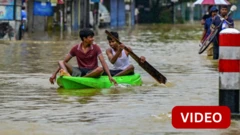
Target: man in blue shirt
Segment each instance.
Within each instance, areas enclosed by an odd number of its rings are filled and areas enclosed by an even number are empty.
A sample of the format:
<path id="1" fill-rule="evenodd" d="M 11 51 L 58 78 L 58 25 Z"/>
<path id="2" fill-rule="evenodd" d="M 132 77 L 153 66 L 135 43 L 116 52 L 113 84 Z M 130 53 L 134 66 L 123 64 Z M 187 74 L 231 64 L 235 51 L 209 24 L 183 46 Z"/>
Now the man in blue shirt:
<path id="1" fill-rule="evenodd" d="M 214 40 L 213 53 L 213 59 L 218 59 L 219 55 L 219 35 L 220 31 L 226 28 L 233 28 L 234 26 L 234 22 L 232 18 L 227 16 L 228 12 L 228 8 L 226 5 L 222 6 L 221 5 L 220 14 L 225 20 L 223 20 L 223 24 L 220 17 L 218 16 L 216 16 L 213 20 L 212 25 L 215 25 L 213 26 L 218 27 L 218 31 L 216 36 Z"/>
<path id="2" fill-rule="evenodd" d="M 23 24 L 24 24 L 22 28 L 23 29 L 25 29 L 24 26 L 27 20 L 27 14 L 25 10 L 25 7 L 22 7 L 21 14 L 22 25 Z"/>
<path id="3" fill-rule="evenodd" d="M 206 38 L 210 35 L 211 31 L 210 27 L 212 23 L 213 18 L 215 17 L 218 11 L 217 7 L 216 6 L 212 6 L 209 12 L 211 13 L 209 13 L 211 16 L 205 20 L 204 29 L 201 40 L 201 43 L 203 43 Z M 213 54 L 213 46 L 214 45 L 210 44 L 207 50 L 207 54 L 208 56 L 212 56 Z"/>
<path id="4" fill-rule="evenodd" d="M 21 40 L 23 36 L 25 29 L 26 31 L 27 17 L 27 11 L 26 13 L 25 8 L 23 5 L 21 12 L 21 24 L 19 30 L 19 39 Z"/>
<path id="5" fill-rule="evenodd" d="M 210 10 L 212 7 L 212 6 L 211 4 L 208 8 L 208 9 L 207 13 L 203 15 L 201 20 L 201 24 L 204 25 L 207 18 L 211 17 Z"/>

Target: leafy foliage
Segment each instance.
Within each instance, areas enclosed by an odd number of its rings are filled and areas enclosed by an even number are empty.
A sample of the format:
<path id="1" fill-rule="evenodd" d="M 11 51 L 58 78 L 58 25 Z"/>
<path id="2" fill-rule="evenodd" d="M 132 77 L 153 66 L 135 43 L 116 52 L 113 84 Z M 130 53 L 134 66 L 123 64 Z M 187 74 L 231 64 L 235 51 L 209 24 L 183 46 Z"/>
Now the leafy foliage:
<path id="1" fill-rule="evenodd" d="M 227 0 L 232 4 L 236 4 L 238 0 Z"/>

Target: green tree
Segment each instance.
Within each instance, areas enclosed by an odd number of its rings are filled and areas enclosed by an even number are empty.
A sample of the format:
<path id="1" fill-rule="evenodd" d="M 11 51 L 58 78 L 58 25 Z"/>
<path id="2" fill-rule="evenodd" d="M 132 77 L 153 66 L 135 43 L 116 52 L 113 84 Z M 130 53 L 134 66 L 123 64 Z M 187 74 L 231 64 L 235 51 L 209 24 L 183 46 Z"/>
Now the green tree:
<path id="1" fill-rule="evenodd" d="M 154 19 L 151 21 L 155 22 L 159 22 L 159 16 L 161 7 L 160 2 L 162 2 L 162 0 L 152 0 L 151 14 L 151 18 Z"/>
<path id="2" fill-rule="evenodd" d="M 239 0 L 227 0 L 232 4 L 237 4 L 237 1 Z"/>

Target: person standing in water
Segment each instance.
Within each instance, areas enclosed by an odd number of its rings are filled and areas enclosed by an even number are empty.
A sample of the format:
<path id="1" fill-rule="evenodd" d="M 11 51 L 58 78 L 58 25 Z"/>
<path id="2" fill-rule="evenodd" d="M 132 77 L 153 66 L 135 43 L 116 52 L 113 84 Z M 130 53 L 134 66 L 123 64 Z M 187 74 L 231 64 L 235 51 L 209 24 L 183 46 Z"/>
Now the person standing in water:
<path id="1" fill-rule="evenodd" d="M 234 22 L 232 18 L 228 16 L 227 17 L 228 11 L 228 7 L 226 5 L 222 5 L 224 6 L 221 6 L 220 12 L 220 16 L 224 18 L 226 20 L 220 20 L 222 19 L 218 16 L 215 16 L 212 22 L 212 25 L 216 27 L 218 27 L 218 31 L 216 36 L 213 42 L 213 59 L 218 59 L 219 57 L 219 35 L 220 31 L 222 31 L 224 29 L 229 28 L 233 28 L 234 26 Z"/>
<path id="2" fill-rule="evenodd" d="M 212 22 L 214 18 L 217 14 L 218 10 L 216 6 L 212 6 L 211 10 L 210 8 L 210 13 L 211 17 L 207 18 L 204 25 L 204 29 L 201 40 L 200 42 L 203 43 L 206 38 L 211 34 L 211 28 Z M 213 44 L 211 43 L 207 49 L 207 54 L 208 56 L 212 56 L 213 54 Z"/>

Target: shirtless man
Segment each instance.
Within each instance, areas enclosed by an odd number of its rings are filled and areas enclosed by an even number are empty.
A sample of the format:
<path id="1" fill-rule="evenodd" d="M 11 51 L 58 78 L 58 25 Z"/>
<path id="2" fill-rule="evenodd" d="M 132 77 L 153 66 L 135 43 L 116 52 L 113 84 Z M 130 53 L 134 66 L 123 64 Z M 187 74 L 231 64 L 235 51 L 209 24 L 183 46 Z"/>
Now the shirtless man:
<path id="1" fill-rule="evenodd" d="M 107 38 L 109 43 L 110 48 L 107 49 L 106 52 L 107 55 L 109 60 L 113 65 L 113 69 L 110 70 L 111 75 L 113 76 L 117 76 L 130 75 L 134 74 L 134 67 L 129 61 L 129 52 L 128 52 L 122 48 L 126 47 L 123 44 L 119 45 L 112 39 L 108 36 Z M 112 35 L 118 39 L 119 39 L 118 33 L 116 32 L 110 32 Z M 141 56 L 140 58 L 142 63 L 143 62 L 145 61 L 145 57 Z M 132 49 L 128 47 L 130 51 Z"/>

